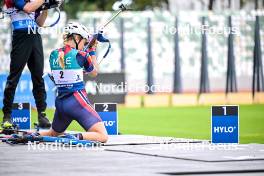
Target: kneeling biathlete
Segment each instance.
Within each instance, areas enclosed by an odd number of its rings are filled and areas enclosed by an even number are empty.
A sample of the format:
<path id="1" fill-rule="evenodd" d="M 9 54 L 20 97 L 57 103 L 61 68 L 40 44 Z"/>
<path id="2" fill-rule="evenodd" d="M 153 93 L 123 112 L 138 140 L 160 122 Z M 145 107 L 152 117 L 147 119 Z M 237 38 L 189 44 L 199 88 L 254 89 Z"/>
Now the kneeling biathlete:
<path id="1" fill-rule="evenodd" d="M 86 27 L 77 23 L 69 23 L 65 29 L 66 34 L 64 36 L 64 47 L 52 51 L 50 58 L 50 65 L 55 83 L 58 89 L 58 93 L 55 104 L 56 108 L 52 124 L 52 128 L 48 131 L 44 131 L 40 132 L 40 135 L 45 136 L 57 136 L 63 133 L 74 119 L 84 128 L 86 132 L 76 135 L 77 138 L 81 140 L 90 140 L 102 142 L 106 142 L 108 138 L 106 129 L 100 117 L 94 109 L 87 98 L 87 94 L 85 90 L 85 86 L 83 80 L 83 72 L 87 73 L 89 76 L 93 77 L 97 76 L 98 66 L 95 54 L 96 48 L 96 44 L 86 52 L 81 51 L 89 39 L 89 33 Z"/>

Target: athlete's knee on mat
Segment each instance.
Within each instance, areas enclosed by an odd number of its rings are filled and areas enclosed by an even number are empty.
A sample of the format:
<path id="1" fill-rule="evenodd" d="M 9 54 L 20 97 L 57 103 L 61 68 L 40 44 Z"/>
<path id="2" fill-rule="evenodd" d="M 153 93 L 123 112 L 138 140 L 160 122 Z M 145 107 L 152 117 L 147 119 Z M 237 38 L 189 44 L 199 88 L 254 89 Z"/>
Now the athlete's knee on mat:
<path id="1" fill-rule="evenodd" d="M 95 131 L 99 133 L 100 137 L 100 142 L 106 143 L 108 140 L 108 134 L 103 122 L 99 122 L 98 124 L 99 126 L 98 131 Z"/>
<path id="2" fill-rule="evenodd" d="M 101 121 L 96 123 L 87 131 L 89 132 L 93 132 L 97 133 L 98 137 L 97 141 L 105 143 L 106 141 L 107 143 L 108 137 L 107 131 L 106 129 L 103 122 L 102 123 Z"/>
<path id="3" fill-rule="evenodd" d="M 108 135 L 104 133 L 100 133 L 100 136 L 98 141 L 104 143 L 106 143 L 108 140 Z"/>
<path id="4" fill-rule="evenodd" d="M 95 132 L 96 133 L 97 133 L 95 138 L 91 140 L 94 140 L 102 143 L 106 143 L 108 140 L 108 135 L 103 133 Z"/>
<path id="5" fill-rule="evenodd" d="M 102 132 L 98 132 L 100 137 L 99 138 L 99 142 L 106 143 L 108 141 L 108 137 L 109 138 L 107 133 L 106 130 Z"/>

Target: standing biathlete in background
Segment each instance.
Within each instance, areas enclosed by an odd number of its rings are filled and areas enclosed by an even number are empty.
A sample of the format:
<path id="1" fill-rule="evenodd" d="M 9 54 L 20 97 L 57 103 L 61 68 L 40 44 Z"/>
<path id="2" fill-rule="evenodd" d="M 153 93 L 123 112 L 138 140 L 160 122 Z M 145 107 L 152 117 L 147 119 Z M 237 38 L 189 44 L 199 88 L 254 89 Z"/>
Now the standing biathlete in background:
<path id="1" fill-rule="evenodd" d="M 10 56 L 11 56 L 10 71 L 7 80 L 4 92 L 3 107 L 3 112 L 4 114 L 2 127 L 12 126 L 11 115 L 12 110 L 12 106 L 14 99 L 16 88 L 24 68 L 26 64 L 27 64 L 30 71 L 33 84 L 33 93 L 38 113 L 39 126 L 43 128 L 49 128 L 51 125 L 45 114 L 46 106 L 46 94 L 44 82 L 43 78 L 44 60 L 43 49 L 41 35 L 37 33 L 29 32 L 28 28 L 34 29 L 44 25 L 45 21 L 47 17 L 47 10 L 42 11 L 40 14 L 35 12 L 45 1 L 43 0 L 5 0 L 4 2 L 6 7 L 8 11 L 11 11 L 10 15 L 12 23 L 12 50 Z"/>
<path id="2" fill-rule="evenodd" d="M 77 23 L 69 23 L 65 28 L 64 43 L 64 47 L 53 51 L 50 56 L 50 65 L 53 78 L 58 90 L 58 93 L 55 104 L 56 108 L 52 124 L 52 128 L 48 131 L 39 132 L 41 136 L 57 136 L 63 133 L 74 119 L 84 128 L 86 132 L 75 135 L 79 140 L 91 140 L 103 142 L 107 141 L 108 137 L 106 129 L 100 117 L 94 109 L 87 98 L 85 87 L 83 80 L 83 74 L 86 73 L 90 76 L 93 77 L 97 76 L 98 66 L 96 59 L 96 44 L 86 52 L 82 51 L 89 38 L 89 33 L 86 27 Z"/>

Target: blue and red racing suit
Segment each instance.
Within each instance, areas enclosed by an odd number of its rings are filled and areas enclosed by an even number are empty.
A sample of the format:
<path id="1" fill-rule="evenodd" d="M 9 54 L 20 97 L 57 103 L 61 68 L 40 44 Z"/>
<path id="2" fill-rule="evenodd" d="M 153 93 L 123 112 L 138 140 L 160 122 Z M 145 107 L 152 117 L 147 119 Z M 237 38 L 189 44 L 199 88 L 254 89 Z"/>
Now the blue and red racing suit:
<path id="1" fill-rule="evenodd" d="M 94 109 L 87 97 L 87 94 L 85 90 L 85 85 L 83 81 L 83 73 L 84 71 L 89 73 L 95 69 L 92 60 L 91 56 L 95 55 L 95 49 L 88 52 L 79 51 L 71 47 L 67 45 L 63 48 L 57 49 L 53 51 L 50 56 L 50 65 L 54 79 L 56 85 L 58 89 L 58 95 L 55 103 L 56 109 L 52 125 L 52 129 L 59 133 L 63 133 L 73 120 L 75 120 L 87 131 L 95 124 L 102 121 L 100 117 Z M 64 59 L 60 59 L 61 56 Z"/>

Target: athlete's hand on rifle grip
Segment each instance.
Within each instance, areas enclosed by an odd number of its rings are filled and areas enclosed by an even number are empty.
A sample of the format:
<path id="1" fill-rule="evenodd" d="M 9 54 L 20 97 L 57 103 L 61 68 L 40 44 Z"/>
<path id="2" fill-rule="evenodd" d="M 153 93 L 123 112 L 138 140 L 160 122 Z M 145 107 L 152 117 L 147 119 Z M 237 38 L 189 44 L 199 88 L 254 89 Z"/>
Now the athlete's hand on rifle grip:
<path id="1" fill-rule="evenodd" d="M 63 70 L 65 68 L 64 57 L 64 53 L 65 52 L 61 51 L 59 53 L 59 63 Z"/>
<path id="2" fill-rule="evenodd" d="M 57 4 L 61 5 L 63 2 L 63 0 L 45 0 L 45 3 L 52 4 Z"/>
<path id="3" fill-rule="evenodd" d="M 64 0 L 45 0 L 45 3 L 50 4 L 57 4 L 59 8 L 62 4 L 63 4 Z"/>
<path id="4" fill-rule="evenodd" d="M 41 11 L 54 8 L 59 8 L 62 4 L 64 1 L 62 0 L 45 0 L 42 4 L 37 10 L 37 11 Z"/>

